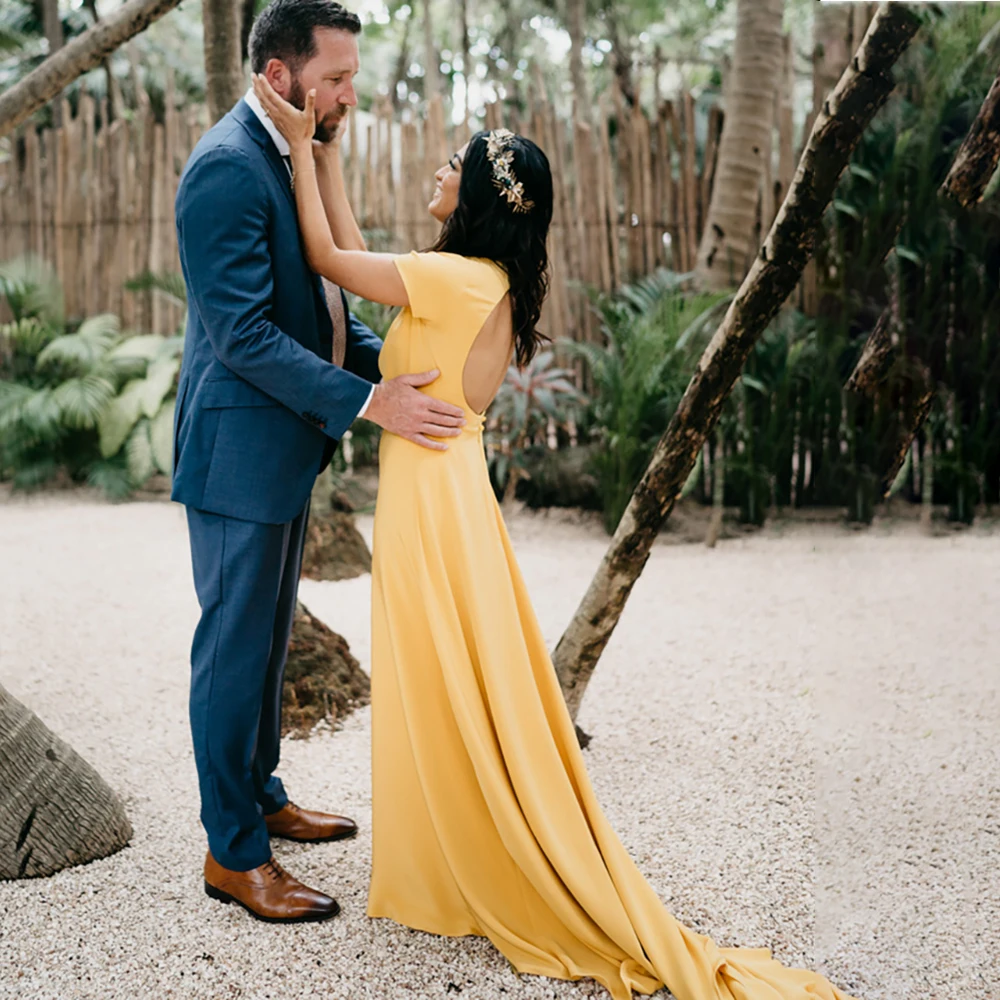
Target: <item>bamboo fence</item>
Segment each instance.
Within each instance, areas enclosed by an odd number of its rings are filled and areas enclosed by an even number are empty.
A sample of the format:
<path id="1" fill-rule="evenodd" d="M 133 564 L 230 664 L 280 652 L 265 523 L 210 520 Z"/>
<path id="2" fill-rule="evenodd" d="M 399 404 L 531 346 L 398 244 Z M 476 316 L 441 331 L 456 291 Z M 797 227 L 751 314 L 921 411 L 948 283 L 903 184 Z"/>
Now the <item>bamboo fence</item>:
<path id="1" fill-rule="evenodd" d="M 65 101 L 60 129 L 23 129 L 11 145 L 12 156 L 0 165 L 0 261 L 32 253 L 52 263 L 64 287 L 67 317 L 79 318 L 101 312 L 119 314 L 126 329 L 162 333 L 174 332 L 181 319 L 181 308 L 152 293 L 126 291 L 125 282 L 145 272 L 179 272 L 173 206 L 180 175 L 192 149 L 205 130 L 206 112 L 201 106 L 179 107 L 172 79 L 167 80 L 164 112 L 158 120 L 137 78 L 138 107 L 109 125 L 105 106 L 84 93 L 74 115 Z M 485 127 L 505 126 L 536 141 L 548 155 L 553 170 L 555 203 L 550 241 L 551 291 L 540 326 L 552 337 L 591 340 L 599 335 L 583 286 L 609 291 L 662 265 L 684 272 L 693 269 L 711 193 L 723 113 L 717 106 L 707 110 L 707 134 L 699 145 L 695 136 L 695 100 L 689 91 L 667 101 L 655 96 L 655 113 L 627 105 L 618 89 L 600 99 L 589 121 L 560 119 L 537 79 L 524 112 L 489 105 Z M 390 102 L 383 101 L 363 120 L 352 114 L 345 144 L 345 175 L 352 204 L 363 228 L 377 232 L 380 247 L 399 252 L 432 244 L 438 226 L 426 212 L 437 169 L 468 137 L 467 127 L 447 125 L 441 99 L 435 99 L 424 116 L 394 120 Z M 791 173 L 791 101 L 781 94 L 775 104 L 777 177 L 766 176 L 760 199 L 761 221 L 769 225 Z"/>

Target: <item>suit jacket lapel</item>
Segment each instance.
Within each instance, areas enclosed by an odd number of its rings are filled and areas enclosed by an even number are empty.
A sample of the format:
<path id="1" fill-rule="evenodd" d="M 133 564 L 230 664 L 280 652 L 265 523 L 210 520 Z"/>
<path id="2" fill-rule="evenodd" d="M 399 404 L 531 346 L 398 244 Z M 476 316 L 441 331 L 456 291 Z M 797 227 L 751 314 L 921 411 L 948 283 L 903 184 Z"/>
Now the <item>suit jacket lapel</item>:
<path id="1" fill-rule="evenodd" d="M 290 181 L 289 173 L 284 161 L 267 132 L 253 111 L 244 101 L 240 100 L 231 112 L 253 139 L 261 148 L 268 163 L 275 175 L 293 211 L 296 207 Z"/>
<path id="2" fill-rule="evenodd" d="M 293 214 L 298 213 L 292 191 L 288 169 L 270 136 L 250 107 L 241 99 L 230 112 L 261 148 L 284 193 Z M 317 274 L 311 274 L 318 312 L 329 321 L 332 337 L 331 353 L 335 364 L 342 365 L 346 347 L 346 319 L 340 289 Z M 326 350 L 326 346 L 329 341 L 325 331 L 326 324 L 321 322 L 319 334 L 322 349 Z"/>

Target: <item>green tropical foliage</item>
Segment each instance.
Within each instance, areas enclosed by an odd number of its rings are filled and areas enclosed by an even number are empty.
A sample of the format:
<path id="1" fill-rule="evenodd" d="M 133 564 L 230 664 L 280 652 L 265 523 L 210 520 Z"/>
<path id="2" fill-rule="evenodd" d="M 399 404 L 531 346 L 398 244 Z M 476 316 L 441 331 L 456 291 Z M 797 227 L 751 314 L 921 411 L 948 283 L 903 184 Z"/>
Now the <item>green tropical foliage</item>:
<path id="1" fill-rule="evenodd" d="M 606 529 L 613 532 L 667 425 L 689 381 L 697 358 L 729 301 L 729 295 L 690 293 L 690 276 L 662 270 L 609 296 L 592 296 L 603 326 L 604 344 L 566 344 L 566 351 L 582 360 L 593 392 L 582 426 L 598 444 L 591 466 L 599 485 Z"/>
<path id="2" fill-rule="evenodd" d="M 573 383 L 573 372 L 557 365 L 554 350 L 539 351 L 523 369 L 511 365 L 491 407 L 486 438 L 491 477 L 495 487 L 502 491 L 505 501 L 514 498 L 518 481 L 527 476 L 527 451 L 532 444 L 546 445 L 549 431 L 565 430 L 568 423 L 579 414 L 584 398 Z"/>
<path id="3" fill-rule="evenodd" d="M 157 471 L 168 475 L 171 469 L 173 401 L 183 342 L 181 337 L 123 336 L 116 316 L 104 314 L 87 319 L 72 329 L 62 317 L 62 297 L 51 271 L 38 261 L 19 260 L 0 267 L 0 293 L 14 319 L 0 327 L 0 478 L 10 478 L 16 488 L 33 488 L 49 483 L 62 472 L 74 481 L 85 481 L 118 498 L 145 483 Z"/>

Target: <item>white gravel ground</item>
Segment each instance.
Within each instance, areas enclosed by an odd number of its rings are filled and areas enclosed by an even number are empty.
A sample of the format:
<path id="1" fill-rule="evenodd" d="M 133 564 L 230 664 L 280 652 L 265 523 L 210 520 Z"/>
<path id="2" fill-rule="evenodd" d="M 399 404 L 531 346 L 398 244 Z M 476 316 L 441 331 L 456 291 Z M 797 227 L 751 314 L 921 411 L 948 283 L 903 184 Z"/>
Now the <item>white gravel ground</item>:
<path id="1" fill-rule="evenodd" d="M 580 722 L 595 738 L 587 757 L 598 795 L 628 848 L 676 916 L 725 944 L 770 945 L 782 961 L 813 966 L 864 1000 L 979 1000 L 998 996 L 996 956 L 1000 946 L 1000 616 L 1000 536 L 974 532 L 931 539 L 898 524 L 855 534 L 839 529 L 779 530 L 718 545 L 657 545 L 587 694 Z M 338 896 L 345 913 L 325 925 L 266 926 L 204 897 L 199 872 L 204 851 L 186 713 L 188 648 L 196 616 L 183 511 L 164 502 L 112 506 L 74 494 L 0 504 L 0 680 L 88 759 L 124 795 L 136 830 L 132 846 L 112 858 L 41 880 L 0 885 L 0 997 L 39 1000 L 142 998 L 352 998 L 575 998 L 603 996 L 597 985 L 518 977 L 486 941 L 436 938 L 364 917 L 370 847 L 369 712 L 358 712 L 340 732 L 285 743 L 282 775 L 297 802 L 346 811 L 360 820 L 362 835 L 348 845 L 275 845 L 289 870 Z M 603 552 L 607 540 L 592 525 L 521 515 L 511 529 L 548 640 L 557 640 Z M 312 610 L 345 635 L 367 666 L 369 579 L 338 583 L 304 582 L 301 595 Z"/>

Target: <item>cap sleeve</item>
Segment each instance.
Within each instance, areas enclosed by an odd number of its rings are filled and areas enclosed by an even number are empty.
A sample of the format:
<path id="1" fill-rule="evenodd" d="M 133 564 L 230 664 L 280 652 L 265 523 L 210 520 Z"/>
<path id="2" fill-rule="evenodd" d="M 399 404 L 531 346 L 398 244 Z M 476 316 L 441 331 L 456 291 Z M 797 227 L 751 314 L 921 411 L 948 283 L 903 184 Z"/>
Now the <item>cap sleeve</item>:
<path id="1" fill-rule="evenodd" d="M 505 282 L 496 273 L 496 268 L 481 261 L 448 253 L 412 251 L 395 258 L 394 262 L 406 289 L 410 311 L 415 318 L 432 321 L 454 314 L 459 297 L 487 301 L 492 299 L 491 309 L 506 291 Z"/>

